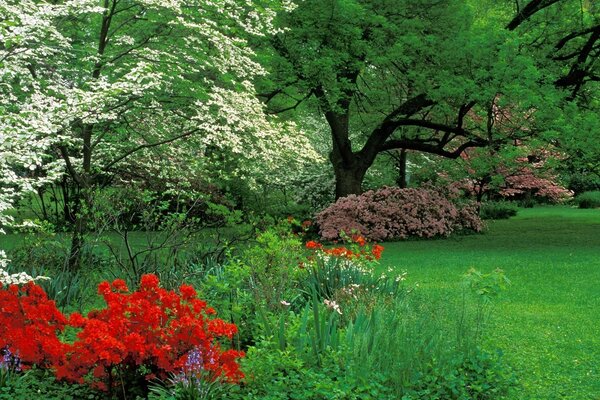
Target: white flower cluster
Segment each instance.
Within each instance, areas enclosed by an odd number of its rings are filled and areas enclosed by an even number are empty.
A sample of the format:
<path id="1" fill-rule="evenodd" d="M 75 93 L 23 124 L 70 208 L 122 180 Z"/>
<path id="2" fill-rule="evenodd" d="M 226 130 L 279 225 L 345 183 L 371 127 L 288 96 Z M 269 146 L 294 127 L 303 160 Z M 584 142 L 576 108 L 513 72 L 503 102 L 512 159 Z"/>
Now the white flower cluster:
<path id="1" fill-rule="evenodd" d="M 180 165 L 185 161 L 189 170 L 207 167 L 199 161 L 203 149 L 222 149 L 226 163 L 210 167 L 244 179 L 282 184 L 290 179 L 290 172 L 324 158 L 315 152 L 305 134 L 293 124 L 280 122 L 267 116 L 251 82 L 255 76 L 266 74 L 245 39 L 235 33 L 243 30 L 249 35 L 268 35 L 278 31 L 274 24 L 275 11 L 258 5 L 252 0 L 131 0 L 131 6 L 111 0 L 124 23 L 114 28 L 103 52 L 98 52 L 97 37 L 65 28 L 64 20 L 101 20 L 88 15 L 111 13 L 110 9 L 99 8 L 97 0 L 69 0 L 55 4 L 26 0 L 0 2 L 0 78 L 0 227 L 12 223 L 7 213 L 19 196 L 63 175 L 66 167 L 56 148 L 64 149 L 75 171 L 83 169 L 81 125 L 105 124 L 102 132 L 93 132 L 94 161 L 101 167 L 140 146 L 162 142 L 170 144 L 161 148 L 161 170 L 181 174 Z M 167 140 L 189 130 L 198 130 L 197 138 L 175 142 Z M 151 10 L 161 18 L 146 20 L 135 13 Z M 283 0 L 279 10 L 290 11 L 295 7 L 291 1 Z M 143 166 L 144 156 L 134 159 Z"/>
<path id="2" fill-rule="evenodd" d="M 17 273 L 13 274 L 10 274 L 3 269 L 0 268 L 0 282 L 3 285 L 18 285 L 25 284 L 29 282 L 40 280 L 48 280 L 51 278 L 44 276 L 32 277 L 24 272 Z"/>
<path id="3" fill-rule="evenodd" d="M 338 303 L 337 303 L 333 300 L 324 299 L 324 303 L 327 308 L 332 310 L 336 312 L 340 315 L 342 315 L 342 312 Z"/>
<path id="4" fill-rule="evenodd" d="M 32 277 L 24 272 L 17 273 L 13 274 L 9 274 L 5 269 L 8 263 L 8 260 L 4 251 L 0 250 L 0 283 L 4 286 L 13 284 L 18 285 L 25 284 L 32 281 L 41 280 L 48 280 L 51 278 L 43 276 Z"/>
<path id="5" fill-rule="evenodd" d="M 372 273 L 373 269 L 368 265 L 362 262 L 357 262 L 353 260 L 341 257 L 325 254 L 317 251 L 313 262 L 317 262 L 324 265 L 325 264 L 333 263 L 342 270 L 353 270 L 368 274 Z"/>

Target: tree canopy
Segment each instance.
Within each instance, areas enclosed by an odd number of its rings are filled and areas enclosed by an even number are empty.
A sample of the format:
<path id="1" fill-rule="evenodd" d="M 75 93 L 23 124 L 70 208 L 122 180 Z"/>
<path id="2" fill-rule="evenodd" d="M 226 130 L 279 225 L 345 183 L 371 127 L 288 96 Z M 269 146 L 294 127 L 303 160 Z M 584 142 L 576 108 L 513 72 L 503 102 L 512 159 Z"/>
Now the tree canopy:
<path id="1" fill-rule="evenodd" d="M 336 174 L 337 196 L 360 192 L 365 173 L 379 153 L 398 148 L 415 150 L 456 158 L 467 148 L 499 145 L 547 131 L 555 131 L 557 111 L 567 107 L 569 101 L 595 106 L 597 44 L 594 29 L 598 16 L 597 6 L 577 1 L 529 2 L 515 10 L 510 2 L 442 2 L 434 0 L 408 1 L 363 0 L 302 1 L 293 12 L 282 16 L 282 24 L 289 28 L 272 39 L 267 63 L 273 73 L 263 94 L 274 112 L 283 112 L 298 108 L 303 102 L 314 101 L 313 108 L 325 118 L 331 130 L 331 160 Z"/>

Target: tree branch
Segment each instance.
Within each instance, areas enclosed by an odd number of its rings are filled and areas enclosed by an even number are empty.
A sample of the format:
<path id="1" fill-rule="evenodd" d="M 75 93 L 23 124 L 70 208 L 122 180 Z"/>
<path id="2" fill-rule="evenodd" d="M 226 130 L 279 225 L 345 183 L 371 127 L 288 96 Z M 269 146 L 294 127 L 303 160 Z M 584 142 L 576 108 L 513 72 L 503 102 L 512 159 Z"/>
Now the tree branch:
<path id="1" fill-rule="evenodd" d="M 516 16 L 507 24 L 506 28 L 511 31 L 514 30 L 524 22 L 538 12 L 560 1 L 561 0 L 532 0 L 520 10 L 518 11 Z"/>
<path id="2" fill-rule="evenodd" d="M 395 139 L 386 141 L 379 149 L 379 152 L 389 151 L 395 149 L 401 149 L 414 150 L 442 156 L 447 158 L 454 159 L 458 158 L 467 148 L 476 147 L 484 147 L 488 145 L 487 141 L 480 139 L 470 140 L 463 143 L 453 150 L 447 150 L 438 144 L 429 143 L 413 139 Z"/>
<path id="3" fill-rule="evenodd" d="M 123 154 L 110 162 L 103 167 L 102 170 L 106 171 L 116 164 L 120 162 L 135 153 L 143 149 L 155 147 L 173 142 L 186 137 L 190 136 L 195 133 L 199 131 L 199 129 L 196 129 L 189 131 L 171 138 L 167 139 L 157 142 L 145 144 L 140 145 L 127 151 Z"/>

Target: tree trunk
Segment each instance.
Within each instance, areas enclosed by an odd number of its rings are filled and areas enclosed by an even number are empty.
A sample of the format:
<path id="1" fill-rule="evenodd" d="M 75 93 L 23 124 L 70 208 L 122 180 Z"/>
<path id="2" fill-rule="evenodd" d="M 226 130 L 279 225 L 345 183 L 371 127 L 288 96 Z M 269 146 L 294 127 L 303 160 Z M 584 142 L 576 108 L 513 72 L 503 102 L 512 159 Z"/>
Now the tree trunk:
<path id="1" fill-rule="evenodd" d="M 407 152 L 405 149 L 401 149 L 399 153 L 399 157 L 396 162 L 396 166 L 398 170 L 398 175 L 396 181 L 398 187 L 403 188 L 407 188 Z"/>
<path id="2" fill-rule="evenodd" d="M 342 165 L 338 165 L 334 167 L 336 182 L 336 199 L 352 194 L 362 194 L 362 184 L 366 172 L 368 168 L 361 165 L 357 165 L 353 167 L 349 168 Z"/>
<path id="3" fill-rule="evenodd" d="M 64 175 L 62 181 L 61 179 L 60 185 L 63 201 L 63 215 L 65 224 L 74 224 L 75 220 L 74 210 L 75 206 L 71 203 L 72 199 L 70 195 L 70 190 L 68 180 L 66 175 Z M 74 196 L 77 196 L 76 192 Z"/>
<path id="4" fill-rule="evenodd" d="M 71 245 L 68 263 L 69 269 L 71 271 L 76 271 L 80 269 L 83 249 L 85 242 L 85 236 L 87 225 L 87 218 L 84 214 L 88 206 L 90 205 L 86 193 L 81 193 L 76 195 L 72 209 L 70 210 L 74 219 L 73 226 L 73 230 L 71 240 Z M 85 207 L 82 207 L 82 200 L 84 203 Z"/>

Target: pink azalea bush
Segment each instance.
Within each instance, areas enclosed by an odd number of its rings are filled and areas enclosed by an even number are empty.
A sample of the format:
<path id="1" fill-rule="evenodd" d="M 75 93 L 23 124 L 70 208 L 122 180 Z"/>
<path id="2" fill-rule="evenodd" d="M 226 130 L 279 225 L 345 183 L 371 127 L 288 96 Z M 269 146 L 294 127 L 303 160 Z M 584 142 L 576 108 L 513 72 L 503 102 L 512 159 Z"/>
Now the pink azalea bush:
<path id="1" fill-rule="evenodd" d="M 403 189 L 392 187 L 385 187 L 375 191 L 369 191 L 359 195 L 352 195 L 339 199 L 316 216 L 316 220 L 320 228 L 320 234 L 324 240 L 339 240 L 341 232 L 351 233 L 358 232 L 370 240 L 377 241 L 403 239 L 413 236 L 422 237 L 448 236 L 451 232 L 469 230 L 478 232 L 483 229 L 483 223 L 477 214 L 476 208 L 471 204 L 460 206 L 455 205 L 441 192 L 433 189 L 413 188 Z"/>

